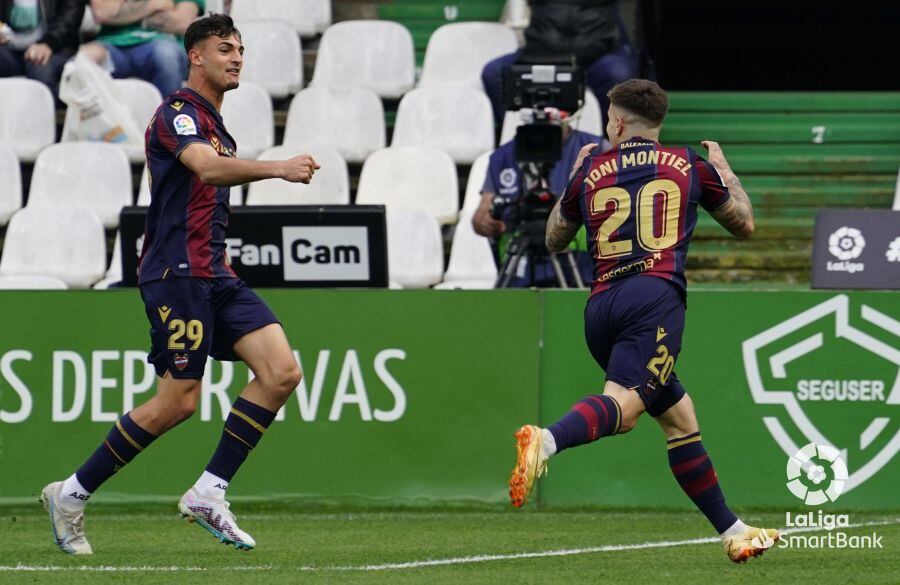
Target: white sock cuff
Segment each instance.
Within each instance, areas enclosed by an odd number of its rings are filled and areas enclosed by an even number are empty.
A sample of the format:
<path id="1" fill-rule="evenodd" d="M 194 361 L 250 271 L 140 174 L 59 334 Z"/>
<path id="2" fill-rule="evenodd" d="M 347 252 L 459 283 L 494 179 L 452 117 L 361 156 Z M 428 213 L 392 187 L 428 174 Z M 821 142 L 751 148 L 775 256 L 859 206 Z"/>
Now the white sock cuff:
<path id="1" fill-rule="evenodd" d="M 542 450 L 544 457 L 548 459 L 557 452 L 557 448 L 554 437 L 548 429 L 545 428 L 541 430 L 542 436 Z"/>
<path id="2" fill-rule="evenodd" d="M 721 534 L 722 537 L 728 537 L 737 535 L 742 533 L 747 530 L 747 526 L 740 518 L 736 522 L 722 533 Z"/>
<path id="3" fill-rule="evenodd" d="M 92 494 L 82 486 L 78 480 L 75 472 L 70 477 L 65 480 L 61 489 L 60 497 L 65 506 L 79 508 L 85 506 L 87 501 Z"/>
<path id="4" fill-rule="evenodd" d="M 201 497 L 224 499 L 229 482 L 205 470 L 194 484 L 194 488 Z"/>

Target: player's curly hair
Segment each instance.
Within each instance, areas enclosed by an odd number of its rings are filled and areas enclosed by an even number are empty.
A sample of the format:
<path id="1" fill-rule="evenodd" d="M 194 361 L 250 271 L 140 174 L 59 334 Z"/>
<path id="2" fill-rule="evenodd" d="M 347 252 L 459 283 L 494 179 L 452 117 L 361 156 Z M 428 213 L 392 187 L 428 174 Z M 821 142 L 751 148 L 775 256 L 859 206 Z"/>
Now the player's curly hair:
<path id="1" fill-rule="evenodd" d="M 198 43 L 207 38 L 214 36 L 225 39 L 235 34 L 240 39 L 241 35 L 239 30 L 235 27 L 233 19 L 228 14 L 212 14 L 210 16 L 196 20 L 189 26 L 184 36 L 184 43 L 185 51 L 188 52 Z"/>
<path id="2" fill-rule="evenodd" d="M 665 91 L 655 82 L 644 79 L 631 79 L 615 85 L 607 94 L 612 104 L 643 119 L 650 125 L 655 127 L 661 125 L 668 111 L 668 97 Z"/>

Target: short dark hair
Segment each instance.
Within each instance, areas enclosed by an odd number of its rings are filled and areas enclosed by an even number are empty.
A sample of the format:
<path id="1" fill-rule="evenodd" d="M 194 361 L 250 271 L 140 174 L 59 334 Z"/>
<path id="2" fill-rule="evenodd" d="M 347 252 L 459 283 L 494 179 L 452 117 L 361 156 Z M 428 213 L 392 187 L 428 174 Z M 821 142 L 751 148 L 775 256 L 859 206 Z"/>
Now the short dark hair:
<path id="1" fill-rule="evenodd" d="M 661 126 L 668 110 L 668 97 L 665 91 L 655 82 L 644 79 L 631 79 L 615 85 L 607 94 L 612 104 L 641 118 L 653 126 Z"/>
<path id="2" fill-rule="evenodd" d="M 236 34 L 240 40 L 241 36 L 240 32 L 234 25 L 234 21 L 229 15 L 223 14 L 212 14 L 210 16 L 196 20 L 189 26 L 184 36 L 184 46 L 187 53 L 198 43 L 210 37 L 215 36 L 224 39 Z"/>

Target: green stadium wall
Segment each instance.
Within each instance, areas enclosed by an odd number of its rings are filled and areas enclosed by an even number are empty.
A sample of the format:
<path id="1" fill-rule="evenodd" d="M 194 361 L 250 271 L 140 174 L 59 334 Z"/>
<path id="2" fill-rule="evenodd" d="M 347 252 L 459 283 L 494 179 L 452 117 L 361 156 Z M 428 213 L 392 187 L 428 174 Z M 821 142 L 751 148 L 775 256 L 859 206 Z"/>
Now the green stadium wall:
<path id="1" fill-rule="evenodd" d="M 584 394 L 602 392 L 604 377 L 584 346 L 582 318 L 585 293 L 570 291 L 311 291 L 265 290 L 260 292 L 280 317 L 305 372 L 304 383 L 241 471 L 229 493 L 236 499 L 280 496 L 366 504 L 503 503 L 506 498 L 506 480 L 514 458 L 512 432 L 524 422 L 551 423 Z M 703 436 L 730 503 L 744 507 L 804 507 L 786 488 L 787 452 L 812 441 L 829 442 L 841 449 L 850 473 L 847 491 L 830 507 L 845 509 L 900 509 L 900 385 L 900 306 L 897 293 L 721 290 L 691 292 L 684 344 L 676 371 L 695 401 Z M 137 291 L 4 292 L 0 295 L 6 316 L 0 334 L 0 504 L 32 500 L 46 482 L 64 477 L 94 449 L 118 415 L 153 394 L 153 369 L 146 364 L 147 324 Z M 630 434 L 559 454 L 539 488 L 538 501 L 545 506 L 683 507 L 689 504 L 668 471 L 664 437 L 650 417 L 644 417 Z M 249 377 L 245 365 L 212 362 L 197 413 L 107 483 L 97 500 L 174 500 L 204 467 L 219 437 L 223 416 Z M 827 400 L 811 391 L 825 380 L 852 381 L 860 400 Z"/>

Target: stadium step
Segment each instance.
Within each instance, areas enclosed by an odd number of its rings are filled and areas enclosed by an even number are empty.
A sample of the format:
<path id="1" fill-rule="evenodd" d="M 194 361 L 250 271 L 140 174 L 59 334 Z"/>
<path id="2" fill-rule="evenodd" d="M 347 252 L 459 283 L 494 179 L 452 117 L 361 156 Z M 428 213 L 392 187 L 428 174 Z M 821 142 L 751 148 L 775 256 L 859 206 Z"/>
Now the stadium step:
<path id="1" fill-rule="evenodd" d="M 476 21 L 498 21 L 502 12 L 505 0 L 438 0 L 395 0 L 378 4 L 378 14 L 381 19 L 397 21 L 408 28 L 413 36 L 417 65 L 421 66 L 424 59 L 424 53 L 431 35 L 440 26 L 453 22 Z"/>
<path id="2" fill-rule="evenodd" d="M 725 154 L 737 174 L 784 174 L 797 175 L 820 174 L 881 174 L 896 173 L 900 162 L 900 142 L 892 143 L 860 144 L 807 144 L 803 145 L 781 144 L 752 145 L 742 144 L 724 146 Z M 700 144 L 690 145 L 697 150 L 702 150 Z"/>
<path id="3" fill-rule="evenodd" d="M 712 139 L 724 144 L 755 143 L 763 144 L 784 143 L 809 144 L 831 144 L 838 143 L 851 144 L 896 142 L 900 132 L 900 112 L 894 113 L 875 112 L 865 113 L 806 113 L 744 112 L 738 113 L 674 112 L 666 118 L 661 138 L 662 143 L 680 143 L 695 144 L 704 139 Z"/>
<path id="4" fill-rule="evenodd" d="M 777 270 L 769 269 L 761 270 L 740 268 L 734 269 L 693 269 L 689 267 L 685 273 L 690 286 L 694 283 L 736 283 L 756 284 L 760 282 L 767 282 L 775 286 L 780 286 L 786 284 L 794 284 L 809 285 L 809 270 Z"/>
<path id="5" fill-rule="evenodd" d="M 728 270 L 732 269 L 755 270 L 777 270 L 798 271 L 809 270 L 810 264 L 810 256 L 808 252 L 791 252 L 768 250 L 764 254 L 757 251 L 749 251 L 741 253 L 713 253 L 691 250 L 688 256 L 688 267 L 705 270 L 709 269 Z"/>
<path id="6" fill-rule="evenodd" d="M 756 253 L 783 252 L 801 253 L 809 255 L 812 253 L 812 241 L 807 238 L 754 238 L 743 240 L 736 239 L 728 235 L 722 229 L 722 237 L 718 238 L 702 237 L 696 237 L 691 240 L 689 251 L 689 258 L 695 253 L 718 254 L 728 254 L 752 252 Z"/>
<path id="7" fill-rule="evenodd" d="M 861 112 L 865 113 L 878 112 L 900 112 L 900 93 L 896 92 L 670 92 L 670 112 Z"/>
<path id="8" fill-rule="evenodd" d="M 753 236 L 749 241 L 769 239 L 780 240 L 808 240 L 812 238 L 814 222 L 809 216 L 800 218 L 768 218 L 764 220 L 757 220 Z M 722 227 L 710 216 L 706 214 L 700 214 L 693 236 L 698 240 L 707 239 L 726 239 L 731 237 L 726 230 Z"/>
<path id="9" fill-rule="evenodd" d="M 888 174 L 793 176 L 773 175 L 748 175 L 742 178 L 742 183 L 756 208 L 807 207 L 890 207 L 894 194 L 896 173 Z"/>

